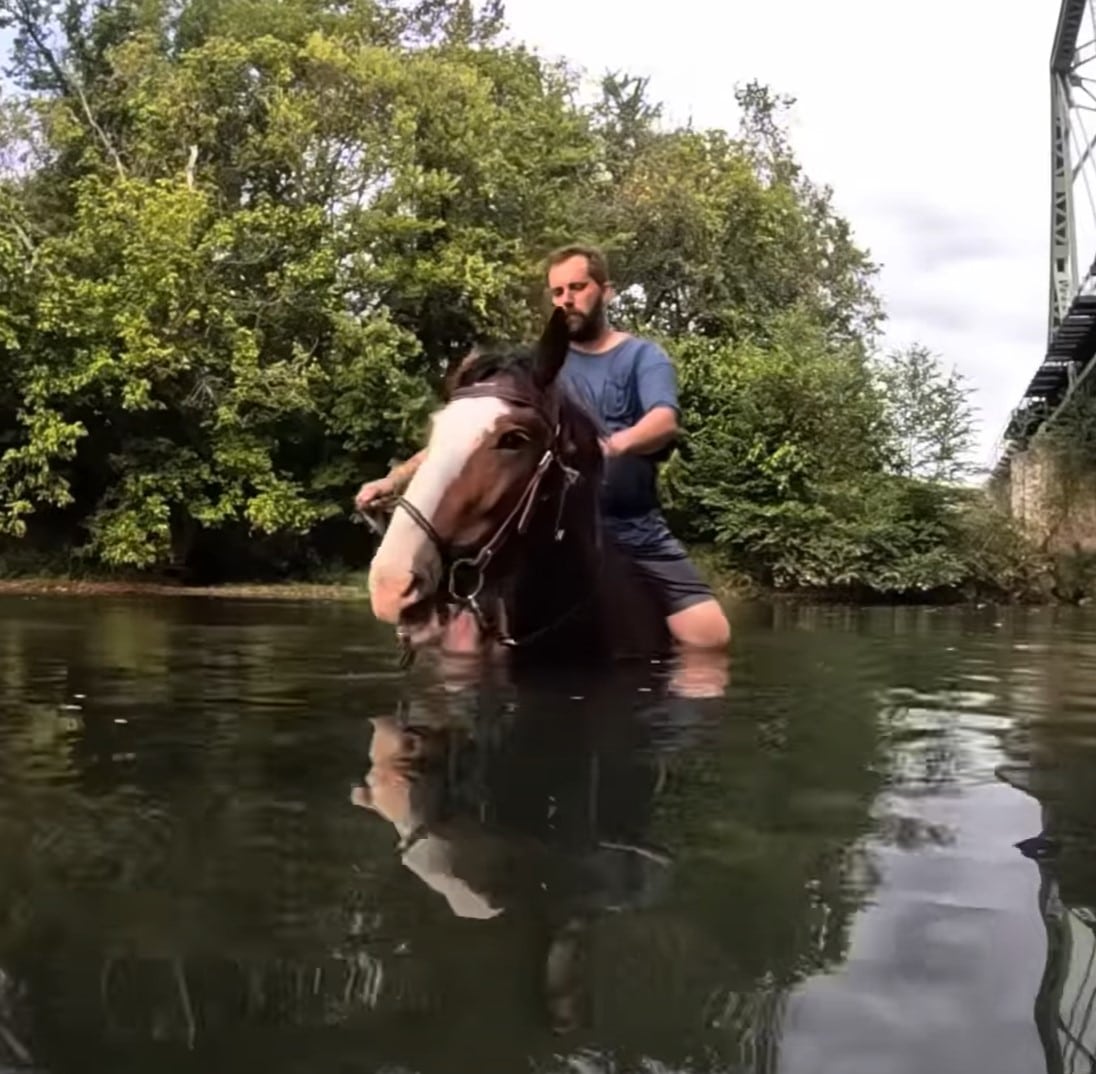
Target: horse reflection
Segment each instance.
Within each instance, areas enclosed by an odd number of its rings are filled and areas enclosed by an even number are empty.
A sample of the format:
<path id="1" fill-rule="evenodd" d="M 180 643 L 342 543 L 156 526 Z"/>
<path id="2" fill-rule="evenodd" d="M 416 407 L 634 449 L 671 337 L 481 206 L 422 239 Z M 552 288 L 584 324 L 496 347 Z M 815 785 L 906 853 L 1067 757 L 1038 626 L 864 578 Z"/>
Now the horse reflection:
<path id="1" fill-rule="evenodd" d="M 33 1058 L 26 1042 L 26 1031 L 23 1024 L 29 1020 L 24 1009 L 25 1001 L 22 987 L 0 967 L 0 1071 L 16 1070 L 29 1071 L 33 1068 Z"/>
<path id="2" fill-rule="evenodd" d="M 672 856 L 647 838 L 647 831 L 674 752 L 700 716 L 673 694 L 631 713 L 621 707 L 622 696 L 602 692 L 577 701 L 560 691 L 523 697 L 517 712 L 484 713 L 478 692 L 455 692 L 417 701 L 399 713 L 371 718 L 370 767 L 361 784 L 352 790 L 352 802 L 381 816 L 396 830 L 396 850 L 404 867 L 441 898 L 454 916 L 488 921 L 507 914 L 530 917 L 546 926 L 540 992 L 552 1030 L 565 1033 L 589 1023 L 590 932 L 598 915 L 654 905 L 664 890 L 673 867 Z"/>

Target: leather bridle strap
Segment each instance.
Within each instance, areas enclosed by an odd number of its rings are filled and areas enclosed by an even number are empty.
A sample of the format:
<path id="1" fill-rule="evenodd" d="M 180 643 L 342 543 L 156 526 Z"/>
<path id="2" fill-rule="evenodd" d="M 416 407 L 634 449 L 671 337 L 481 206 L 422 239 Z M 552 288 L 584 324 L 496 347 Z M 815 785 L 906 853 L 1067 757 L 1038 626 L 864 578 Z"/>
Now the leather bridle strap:
<path id="1" fill-rule="evenodd" d="M 516 532 L 521 535 L 527 530 L 545 473 L 556 459 L 553 448 L 548 448 L 545 452 L 517 502 L 491 537 L 473 557 L 458 557 L 449 566 L 448 590 L 451 597 L 462 604 L 475 601 L 482 588 L 487 567 L 502 546 L 516 524 Z M 404 509 L 434 544 L 443 563 L 449 559 L 446 546 L 431 523 L 414 504 L 401 496 L 396 501 L 396 506 Z M 471 577 L 465 585 L 460 584 L 460 575 L 465 571 L 472 571 Z"/>
<path id="2" fill-rule="evenodd" d="M 473 597 L 482 586 L 482 574 L 508 536 L 516 520 L 518 534 L 526 533 L 537 499 L 537 495 L 547 469 L 555 462 L 563 469 L 566 482 L 563 497 L 577 478 L 577 473 L 560 461 L 557 454 L 559 425 L 538 401 L 523 393 L 496 381 L 485 381 L 456 389 L 450 395 L 449 402 L 463 398 L 495 398 L 508 403 L 534 410 L 551 431 L 551 440 L 521 496 L 497 530 L 475 556 L 458 558 L 450 567 L 450 595 L 460 601 L 461 595 L 454 591 L 453 582 L 457 566 L 473 568 L 480 576 L 473 592 Z M 405 510 L 433 543 L 443 563 L 448 559 L 446 547 L 433 525 L 417 507 L 402 495 L 395 499 L 395 506 Z M 563 505 L 561 496 L 560 517 Z M 557 517 L 557 533 L 560 527 Z"/>
<path id="3" fill-rule="evenodd" d="M 516 520 L 516 532 L 523 535 L 527 530 L 540 486 L 549 467 L 556 459 L 554 449 L 550 447 L 541 458 L 522 495 L 487 543 L 483 545 L 473 560 L 467 561 L 482 571 L 486 568 L 506 539 Z"/>
<path id="4" fill-rule="evenodd" d="M 410 515 L 413 520 L 424 532 L 438 550 L 440 555 L 442 554 L 443 542 L 431 522 L 416 506 L 401 495 L 394 500 L 394 507 L 401 507 Z"/>

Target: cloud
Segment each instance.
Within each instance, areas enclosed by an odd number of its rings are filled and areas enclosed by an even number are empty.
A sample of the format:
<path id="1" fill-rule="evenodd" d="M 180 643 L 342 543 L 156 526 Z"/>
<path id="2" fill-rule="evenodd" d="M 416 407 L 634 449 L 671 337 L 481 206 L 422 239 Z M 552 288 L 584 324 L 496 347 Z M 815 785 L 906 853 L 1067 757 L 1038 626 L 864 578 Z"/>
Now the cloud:
<path id="1" fill-rule="evenodd" d="M 972 327 L 974 316 L 970 311 L 941 300 L 910 298 L 901 298 L 893 303 L 889 312 L 892 321 L 904 322 L 914 325 L 922 324 L 931 325 L 934 332 L 947 332 L 960 333 L 969 331 Z"/>
<path id="2" fill-rule="evenodd" d="M 920 200 L 885 199 L 876 210 L 892 218 L 901 230 L 903 239 L 909 245 L 914 266 L 919 272 L 930 273 L 943 267 L 957 265 L 963 262 L 991 261 L 1025 254 L 1024 247 L 1015 236 L 999 227 L 988 217 L 955 211 Z"/>
<path id="3" fill-rule="evenodd" d="M 612 68 L 650 77 L 651 94 L 666 104 L 666 119 L 734 129 L 738 120 L 732 85 L 754 78 L 796 98 L 791 134 L 797 151 L 812 179 L 833 186 L 835 205 L 882 268 L 879 286 L 890 313 L 884 346 L 902 346 L 917 339 L 959 367 L 974 388 L 982 417 L 977 457 L 990 462 L 998 435 L 1045 351 L 1049 208 L 1049 53 L 1058 14 L 1057 3 L 1015 5 L 1002 20 L 999 4 L 990 0 L 930 0 L 898 7 L 869 0 L 786 0 L 780 5 L 728 0 L 719 8 L 703 0 L 677 0 L 670 10 L 611 0 L 572 11 L 534 0 L 509 0 L 507 11 L 513 34 L 548 55 L 565 56 L 595 75 Z M 1079 243 L 1079 260 L 1086 265 L 1096 251 L 1096 227 L 1093 240 Z"/>

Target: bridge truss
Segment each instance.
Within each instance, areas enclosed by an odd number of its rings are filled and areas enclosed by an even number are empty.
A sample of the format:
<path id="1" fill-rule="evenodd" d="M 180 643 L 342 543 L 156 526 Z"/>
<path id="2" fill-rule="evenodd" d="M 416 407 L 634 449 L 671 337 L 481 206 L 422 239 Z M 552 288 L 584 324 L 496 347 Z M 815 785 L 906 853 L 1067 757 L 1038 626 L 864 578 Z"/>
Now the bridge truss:
<path id="1" fill-rule="evenodd" d="M 1096 255 L 1096 0 L 1062 0 L 1050 61 L 1051 117 L 1051 222 L 1047 352 L 1013 413 L 1004 432 L 1006 448 L 1002 464 L 1015 449 L 1024 446 L 1045 423 L 1051 422 L 1080 387 L 1096 387 L 1096 378 L 1088 385 L 1096 354 L 1096 259 L 1081 269 L 1078 248 L 1087 256 Z"/>

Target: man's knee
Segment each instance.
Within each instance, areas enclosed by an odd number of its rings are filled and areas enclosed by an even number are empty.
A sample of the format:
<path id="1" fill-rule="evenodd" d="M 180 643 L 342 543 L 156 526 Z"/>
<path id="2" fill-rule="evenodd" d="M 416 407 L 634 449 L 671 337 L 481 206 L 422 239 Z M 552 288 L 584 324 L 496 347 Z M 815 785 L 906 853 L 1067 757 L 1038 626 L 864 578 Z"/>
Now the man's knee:
<path id="1" fill-rule="evenodd" d="M 691 648 L 710 649 L 723 649 L 729 645 L 731 632 L 729 622 L 721 606 L 713 597 L 696 603 L 670 615 L 667 621 L 671 633 L 678 643 Z"/>

